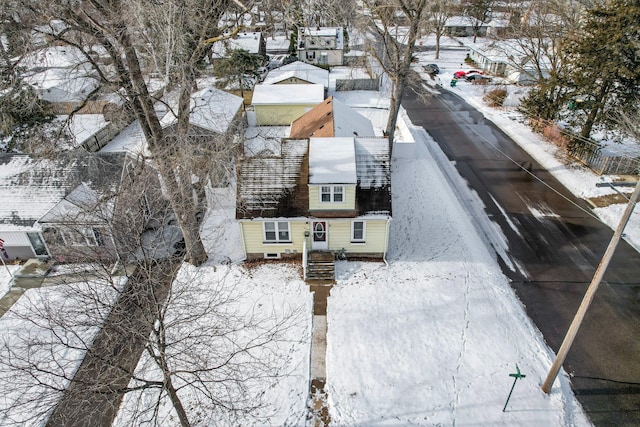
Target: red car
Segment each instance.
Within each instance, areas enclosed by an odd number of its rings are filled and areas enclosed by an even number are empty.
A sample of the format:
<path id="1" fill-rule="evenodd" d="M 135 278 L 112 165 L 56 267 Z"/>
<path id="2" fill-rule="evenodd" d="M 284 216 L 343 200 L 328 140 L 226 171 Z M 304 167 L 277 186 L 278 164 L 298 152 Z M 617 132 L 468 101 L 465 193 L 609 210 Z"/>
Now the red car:
<path id="1" fill-rule="evenodd" d="M 454 73 L 454 79 L 458 79 L 462 78 L 466 76 L 466 73 L 463 71 L 458 71 Z"/>

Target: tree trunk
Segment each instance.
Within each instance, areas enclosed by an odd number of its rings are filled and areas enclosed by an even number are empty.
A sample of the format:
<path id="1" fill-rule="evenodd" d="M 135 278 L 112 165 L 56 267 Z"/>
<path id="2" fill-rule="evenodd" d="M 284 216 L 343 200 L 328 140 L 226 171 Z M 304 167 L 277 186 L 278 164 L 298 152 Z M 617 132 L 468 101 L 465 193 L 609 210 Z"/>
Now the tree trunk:
<path id="1" fill-rule="evenodd" d="M 403 90 L 406 85 L 410 69 L 412 59 L 419 30 L 420 18 L 420 14 L 424 8 L 425 0 L 422 0 L 416 7 L 410 23 L 407 39 L 407 44 L 404 48 L 404 52 L 397 58 L 402 58 L 397 65 L 395 78 L 391 77 L 394 81 L 390 104 L 390 111 L 386 129 L 389 142 L 389 146 L 390 156 L 393 152 L 393 146 L 395 135 L 395 130 L 401 105 Z M 410 10 L 404 10 L 405 14 Z"/>
<path id="2" fill-rule="evenodd" d="M 590 137 L 593 127 L 604 104 L 604 99 L 607 93 L 609 92 L 610 82 L 606 81 L 599 86 L 599 88 L 593 107 L 589 111 L 586 120 L 581 129 L 580 136 L 586 139 Z"/>
<path id="3" fill-rule="evenodd" d="M 172 383 L 170 374 L 165 372 L 165 387 L 172 403 L 172 405 L 176 412 L 180 421 L 181 427 L 190 427 L 191 425 L 188 419 L 188 417 L 183 405 Z"/>

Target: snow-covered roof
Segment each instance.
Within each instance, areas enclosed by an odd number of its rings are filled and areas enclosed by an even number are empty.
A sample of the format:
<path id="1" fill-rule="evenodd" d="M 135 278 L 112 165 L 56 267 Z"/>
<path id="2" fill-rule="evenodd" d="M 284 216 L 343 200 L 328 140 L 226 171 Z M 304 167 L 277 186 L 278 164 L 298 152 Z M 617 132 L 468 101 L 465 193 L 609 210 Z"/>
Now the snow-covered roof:
<path id="1" fill-rule="evenodd" d="M 355 138 L 356 163 L 357 177 L 360 188 L 367 189 L 382 188 L 389 187 L 391 183 L 389 144 L 388 139 L 384 138 Z"/>
<path id="2" fill-rule="evenodd" d="M 359 136 L 366 137 L 375 135 L 373 126 L 370 120 L 362 115 L 339 100 L 334 98 L 333 103 L 334 129 L 334 133 L 336 137 L 349 136 Z"/>
<path id="3" fill-rule="evenodd" d="M 466 27 L 471 26 L 474 24 L 474 20 L 471 18 L 467 16 L 450 16 L 446 21 L 445 27 Z"/>
<path id="4" fill-rule="evenodd" d="M 51 102 L 80 102 L 86 100 L 89 94 L 99 86 L 98 80 L 90 75 L 87 70 L 75 68 L 50 68 L 43 71 L 24 76 L 24 81 L 35 89 L 41 99 Z"/>
<path id="5" fill-rule="evenodd" d="M 252 100 L 252 104 L 257 105 L 287 105 L 302 104 L 315 105 L 321 102 L 324 98 L 324 86 L 321 84 L 311 84 L 307 85 L 293 84 L 267 85 L 262 84 L 255 86 Z"/>
<path id="6" fill-rule="evenodd" d="M 264 157 L 257 156 L 245 159 L 239 166 L 238 179 L 238 207 L 236 211 L 238 218 L 296 216 L 303 215 L 308 208 L 308 201 L 303 198 L 297 198 L 295 194 L 302 195 L 307 194 L 306 178 L 301 176 L 304 157 L 308 148 L 308 140 L 287 140 L 282 142 L 279 155 Z M 305 188 L 297 189 L 298 185 L 303 182 Z"/>
<path id="7" fill-rule="evenodd" d="M 309 142 L 309 184 L 356 184 L 357 182 L 355 149 L 354 138 L 342 137 L 344 138 L 311 138 Z"/>
<path id="8" fill-rule="evenodd" d="M 93 189 L 87 184 L 83 182 L 74 189 L 63 199 L 44 215 L 39 219 L 38 223 L 45 223 L 68 222 L 71 218 L 76 221 L 83 223 L 90 223 L 105 222 L 112 214 L 113 202 L 102 203 L 98 192 Z"/>
<path id="9" fill-rule="evenodd" d="M 36 68 L 70 68 L 87 63 L 86 55 L 78 48 L 71 46 L 50 46 L 29 53 L 19 60 L 18 65 L 29 70 Z"/>
<path id="10" fill-rule="evenodd" d="M 109 123 L 105 118 L 103 114 L 74 114 L 73 116 L 64 118 L 68 120 L 67 125 L 68 132 L 72 139 L 74 146 L 79 146 L 84 142 L 108 125 Z"/>
<path id="11" fill-rule="evenodd" d="M 75 188 L 83 182 L 98 190 L 113 189 L 119 184 L 124 155 L 96 155 L 88 154 L 73 157 L 54 160 L 37 160 L 25 155 L 0 155 L 0 225 L 3 229 L 5 224 L 11 224 L 9 228 L 22 227 L 32 228 L 35 222 L 48 212 Z"/>
<path id="12" fill-rule="evenodd" d="M 329 71 L 301 61 L 295 61 L 295 62 L 288 64 L 282 66 L 269 72 L 263 83 L 264 84 L 275 84 L 291 78 L 296 78 L 314 84 L 321 84 L 328 88 L 329 80 Z"/>
<path id="13" fill-rule="evenodd" d="M 261 32 L 244 32 L 237 34 L 236 37 L 223 40 L 214 44 L 212 48 L 212 54 L 214 58 L 224 58 L 228 56 L 230 51 L 243 49 L 253 54 L 261 54 Z"/>
<path id="14" fill-rule="evenodd" d="M 191 107 L 189 119 L 190 124 L 217 133 L 226 133 L 241 107 L 243 102 L 242 98 L 224 91 L 218 89 L 214 87 L 208 87 L 193 94 L 191 98 Z M 177 122 L 177 108 L 172 108 L 161 120 L 161 126 L 165 128 L 174 124 Z"/>

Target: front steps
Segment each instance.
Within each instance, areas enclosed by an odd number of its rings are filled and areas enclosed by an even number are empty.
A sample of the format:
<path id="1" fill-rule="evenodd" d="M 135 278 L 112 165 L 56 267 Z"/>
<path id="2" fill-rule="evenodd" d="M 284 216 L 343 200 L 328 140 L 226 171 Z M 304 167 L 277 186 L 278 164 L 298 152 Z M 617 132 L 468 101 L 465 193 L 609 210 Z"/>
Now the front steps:
<path id="1" fill-rule="evenodd" d="M 333 253 L 329 252 L 310 252 L 308 257 L 306 279 L 307 282 L 318 282 L 335 283 L 335 262 Z"/>

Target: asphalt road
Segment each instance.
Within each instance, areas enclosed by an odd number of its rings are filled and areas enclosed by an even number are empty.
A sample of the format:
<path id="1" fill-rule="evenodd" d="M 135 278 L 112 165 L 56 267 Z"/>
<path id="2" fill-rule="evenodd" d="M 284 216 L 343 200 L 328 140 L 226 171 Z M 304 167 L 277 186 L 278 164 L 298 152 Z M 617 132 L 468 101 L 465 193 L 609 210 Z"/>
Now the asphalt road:
<path id="1" fill-rule="evenodd" d="M 486 214 L 497 224 L 508 242 L 508 259 L 499 261 L 531 318 L 542 332 L 549 346 L 557 352 L 613 233 L 611 229 L 594 218 L 587 203 L 575 197 L 505 134 L 460 98 L 446 91 L 425 99 L 418 97 L 415 90 L 406 89 L 402 103 L 414 125 L 421 126 L 432 136 L 463 178 L 484 203 Z M 640 426 L 640 254 L 625 242 L 621 242 L 567 357 L 563 368 L 570 374 L 574 391 L 594 425 Z"/>

